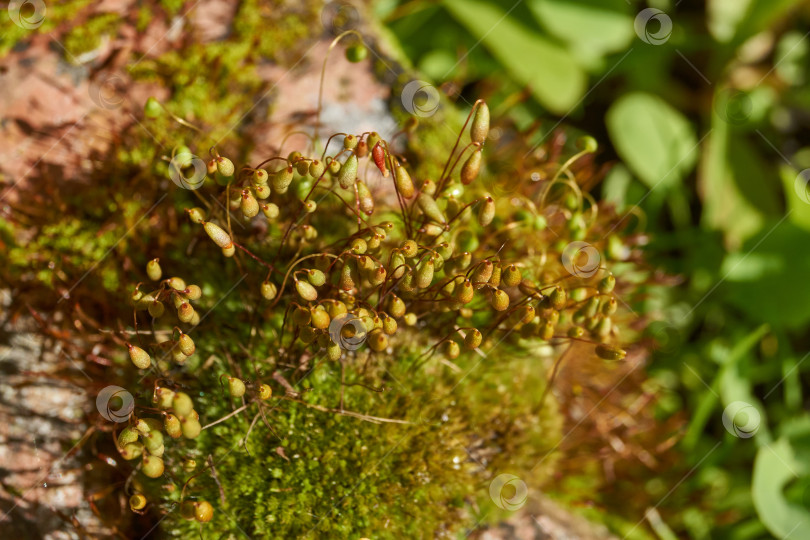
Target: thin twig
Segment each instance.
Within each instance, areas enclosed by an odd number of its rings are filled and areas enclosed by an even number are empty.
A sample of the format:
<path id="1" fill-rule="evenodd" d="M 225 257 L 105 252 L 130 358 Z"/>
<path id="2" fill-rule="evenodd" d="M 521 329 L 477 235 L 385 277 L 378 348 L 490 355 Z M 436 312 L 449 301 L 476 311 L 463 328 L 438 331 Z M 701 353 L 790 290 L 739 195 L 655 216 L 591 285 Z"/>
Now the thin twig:
<path id="1" fill-rule="evenodd" d="M 202 430 L 206 429 L 222 422 L 236 415 L 247 408 L 251 403 L 247 403 L 225 416 L 203 427 Z"/>
<path id="2" fill-rule="evenodd" d="M 374 416 L 366 415 L 350 411 L 334 409 L 308 403 L 298 399 L 287 397 L 282 398 L 283 399 L 289 400 L 320 411 L 323 412 L 333 413 L 356 418 L 374 423 L 393 423 L 410 425 L 412 422 L 403 420 L 383 418 Z"/>
<path id="3" fill-rule="evenodd" d="M 222 504 L 225 505 L 226 503 L 226 498 L 224 490 L 218 478 L 215 468 L 213 458 L 210 453 L 207 458 L 207 461 L 210 468 L 212 476 L 219 489 L 220 497 Z"/>

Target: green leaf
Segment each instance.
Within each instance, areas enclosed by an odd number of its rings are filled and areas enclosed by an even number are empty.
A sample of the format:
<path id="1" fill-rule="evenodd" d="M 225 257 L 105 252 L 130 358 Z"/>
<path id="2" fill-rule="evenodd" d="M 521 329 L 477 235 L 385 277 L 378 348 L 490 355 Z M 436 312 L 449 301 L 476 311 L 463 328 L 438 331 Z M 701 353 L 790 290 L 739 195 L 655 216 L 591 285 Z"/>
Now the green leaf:
<path id="1" fill-rule="evenodd" d="M 623 0 L 532 0 L 527 5 L 543 28 L 560 41 L 565 42 L 578 58 L 582 59 L 584 64 L 591 64 L 596 58 L 615 52 L 624 50 L 632 41 L 635 36 L 633 28 L 633 17 L 628 3 Z"/>
<path id="2" fill-rule="evenodd" d="M 681 181 L 693 168 L 698 154 L 698 144 L 691 124 L 683 115 L 659 97 L 641 92 L 624 95 L 611 106 L 607 114 L 606 123 L 610 137 L 619 155 L 636 175 L 650 188 L 668 188 Z"/>
<path id="3" fill-rule="evenodd" d="M 516 82 L 529 87 L 533 95 L 545 107 L 555 114 L 567 114 L 579 101 L 585 91 L 586 75 L 567 50 L 524 24 L 495 4 L 482 0 L 445 0 L 444 4 L 450 13 L 474 35 L 506 69 L 509 74 Z"/>
<path id="4" fill-rule="evenodd" d="M 736 26 L 734 37 L 735 43 L 741 43 L 758 33 L 772 26 L 780 18 L 786 16 L 791 9 L 796 8 L 805 2 L 802 0 L 751 0 L 748 4 L 749 7 L 744 16 Z"/>
<path id="5" fill-rule="evenodd" d="M 762 159 L 754 146 L 745 138 L 734 130 L 715 113 L 712 130 L 707 141 L 706 148 L 701 158 L 701 164 L 698 176 L 698 189 L 704 204 L 703 213 L 703 225 L 724 231 L 727 241 L 733 245 L 738 245 L 744 240 L 759 231 L 768 217 L 777 217 L 779 210 L 778 195 L 774 189 L 776 185 L 775 171 Z"/>
<path id="6" fill-rule="evenodd" d="M 739 252 L 728 255 L 721 268 L 721 274 L 725 276 L 729 301 L 755 320 L 764 320 L 775 326 L 783 326 L 789 328 L 801 328 L 810 321 L 810 287 L 806 287 L 807 277 L 810 273 L 810 252 L 805 247 L 810 244 L 810 234 L 784 218 L 747 241 Z"/>
<path id="7" fill-rule="evenodd" d="M 785 488 L 796 476 L 807 477 L 810 473 L 810 469 L 806 460 L 806 455 L 800 457 L 788 437 L 784 437 L 775 442 L 759 449 L 754 463 L 752 487 L 753 502 L 759 516 L 772 534 L 779 538 L 801 539 L 810 537 L 810 512 L 798 504 L 792 503 L 785 498 Z M 803 442 L 807 442 L 806 435 Z"/>

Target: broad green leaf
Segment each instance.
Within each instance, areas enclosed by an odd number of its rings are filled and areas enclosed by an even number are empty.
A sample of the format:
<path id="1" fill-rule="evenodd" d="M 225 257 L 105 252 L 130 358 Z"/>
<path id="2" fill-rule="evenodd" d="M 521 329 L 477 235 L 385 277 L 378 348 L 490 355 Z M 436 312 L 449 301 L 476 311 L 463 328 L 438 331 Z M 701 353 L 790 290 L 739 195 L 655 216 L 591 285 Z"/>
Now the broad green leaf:
<path id="1" fill-rule="evenodd" d="M 745 18 L 747 12 L 751 5 L 756 0 L 709 0 L 707 4 L 707 25 L 711 34 L 716 40 L 725 43 L 731 41 L 734 37 L 738 26 Z"/>
<path id="2" fill-rule="evenodd" d="M 759 32 L 767 28 L 777 19 L 782 16 L 790 9 L 801 4 L 804 0 L 709 0 L 707 7 L 707 24 L 711 33 L 716 40 L 725 43 L 733 41 L 737 43 L 741 43 Z"/>
<path id="3" fill-rule="evenodd" d="M 482 0 L 445 0 L 444 4 L 451 14 L 473 34 L 498 60 L 518 83 L 528 86 L 536 99 L 545 107 L 557 114 L 567 114 L 579 101 L 585 91 L 586 75 L 566 49 L 517 20 L 498 5 Z"/>
<path id="4" fill-rule="evenodd" d="M 754 463 L 752 487 L 752 495 L 757 514 L 775 537 L 796 540 L 810 538 L 810 511 L 798 504 L 792 503 L 785 498 L 785 487 L 798 476 L 810 476 L 810 468 L 804 455 L 802 460 L 788 438 L 784 437 L 771 444 L 761 447 L 758 452 Z"/>
<path id="5" fill-rule="evenodd" d="M 610 137 L 619 155 L 635 174 L 651 189 L 657 188 L 665 189 L 678 183 L 693 168 L 698 156 L 698 144 L 691 124 L 683 115 L 660 98 L 650 94 L 638 92 L 623 96 L 611 106 L 607 114 L 606 123 Z"/>
<path id="6" fill-rule="evenodd" d="M 806 0 L 753 0 L 747 12 L 745 17 L 738 25 L 736 30 L 735 41 L 740 42 L 744 41 L 762 31 L 769 28 L 779 19 L 786 16 L 791 9 L 796 8 L 803 4 L 806 4 Z"/>
<path id="7" fill-rule="evenodd" d="M 725 276 L 727 292 L 729 301 L 750 316 L 752 320 L 764 320 L 775 326 L 791 328 L 800 328 L 810 322 L 810 287 L 806 286 L 810 271 L 810 251 L 806 249 L 810 242 L 810 234 L 786 219 L 765 226 L 757 236 L 748 239 L 739 252 L 728 255 L 721 268 L 721 275 Z"/>
<path id="8" fill-rule="evenodd" d="M 566 43 L 578 58 L 582 59 L 585 65 L 593 63 L 594 58 L 625 49 L 631 42 L 635 36 L 630 5 L 624 0 L 530 0 L 527 5 L 538 21 L 551 35 Z"/>
<path id="9" fill-rule="evenodd" d="M 706 147 L 701 157 L 701 163 L 698 175 L 698 187 L 703 203 L 703 225 L 724 231 L 728 243 L 734 246 L 759 231 L 768 217 L 776 217 L 779 212 L 776 171 L 761 158 L 756 148 L 745 138 L 714 113 L 712 130 L 708 137 Z"/>

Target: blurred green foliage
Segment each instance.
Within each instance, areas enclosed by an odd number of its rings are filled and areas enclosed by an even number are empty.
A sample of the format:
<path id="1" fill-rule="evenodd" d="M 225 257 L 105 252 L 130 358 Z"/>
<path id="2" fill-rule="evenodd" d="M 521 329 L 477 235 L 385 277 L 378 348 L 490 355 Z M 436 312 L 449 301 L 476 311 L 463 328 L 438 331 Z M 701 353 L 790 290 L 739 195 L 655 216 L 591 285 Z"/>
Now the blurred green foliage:
<path id="1" fill-rule="evenodd" d="M 522 126 L 544 117 L 545 139 L 560 124 L 592 134 L 605 144 L 600 159 L 614 165 L 599 190 L 621 210 L 641 209 L 651 237 L 648 252 L 659 266 L 682 281 L 678 288 L 656 287 L 637 309 L 659 320 L 650 331 L 660 345 L 651 366 L 664 417 L 685 412 L 690 422 L 679 447 L 686 461 L 681 483 L 663 486 L 650 482 L 642 498 L 662 516 L 621 532 L 631 537 L 760 538 L 764 536 L 810 538 L 810 486 L 807 396 L 810 342 L 805 331 L 810 320 L 810 289 L 805 282 L 810 268 L 810 218 L 809 173 L 799 174 L 810 166 L 810 72 L 810 3 L 802 0 L 711 0 L 704 2 L 597 0 L 486 0 L 433 2 L 414 0 L 376 2 L 376 11 L 390 38 L 424 76 L 462 101 L 484 96 L 497 108 L 498 102 Z M 746 415 L 723 427 L 724 411 L 735 402 L 748 403 L 748 428 L 757 425 L 753 437 L 734 436 L 736 425 L 746 426 Z M 629 506 L 622 501 L 607 507 L 619 514 L 627 514 Z M 643 510 L 631 505 L 636 519 L 643 520 Z M 608 494 L 615 486 L 600 487 Z"/>

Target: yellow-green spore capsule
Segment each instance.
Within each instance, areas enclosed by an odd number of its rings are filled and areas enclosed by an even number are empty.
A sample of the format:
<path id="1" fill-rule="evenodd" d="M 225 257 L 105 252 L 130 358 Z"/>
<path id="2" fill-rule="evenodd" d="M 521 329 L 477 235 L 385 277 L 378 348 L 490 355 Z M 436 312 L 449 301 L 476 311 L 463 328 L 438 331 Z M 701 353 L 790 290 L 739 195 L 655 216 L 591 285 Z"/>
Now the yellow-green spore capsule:
<path id="1" fill-rule="evenodd" d="M 148 311 L 150 315 L 154 318 L 159 318 L 163 315 L 165 311 L 165 307 L 163 303 L 157 300 L 156 300 L 150 304 L 149 303 Z"/>
<path id="2" fill-rule="evenodd" d="M 203 209 L 198 207 L 194 207 L 186 210 L 186 212 L 191 222 L 197 224 L 202 223 L 205 219 L 205 213 Z"/>
<path id="3" fill-rule="evenodd" d="M 492 197 L 486 197 L 482 203 L 479 210 L 478 219 L 479 224 L 483 227 L 485 227 L 490 224 L 493 220 L 495 215 L 495 203 Z"/>
<path id="4" fill-rule="evenodd" d="M 467 332 L 465 339 L 465 347 L 470 350 L 475 349 L 481 345 L 483 337 L 480 331 L 476 329 L 472 329 Z"/>
<path id="5" fill-rule="evenodd" d="M 216 164 L 218 172 L 223 176 L 228 177 L 233 176 L 235 169 L 234 165 L 230 159 L 220 156 L 216 158 Z"/>
<path id="6" fill-rule="evenodd" d="M 147 501 L 146 497 L 141 494 L 135 494 L 130 497 L 129 502 L 130 507 L 132 511 L 139 511 L 146 507 Z"/>
<path id="7" fill-rule="evenodd" d="M 273 191 L 282 194 L 286 193 L 294 178 L 294 170 L 291 165 L 278 171 L 272 175 L 271 182 Z"/>
<path id="8" fill-rule="evenodd" d="M 159 263 L 159 259 L 156 258 L 151 260 L 147 263 L 146 268 L 147 276 L 153 281 L 159 281 L 162 276 L 162 270 Z"/>
<path id="9" fill-rule="evenodd" d="M 409 199 L 415 194 L 415 188 L 412 180 L 408 172 L 403 165 L 397 162 L 394 168 L 394 178 L 396 189 L 404 198 Z"/>
<path id="10" fill-rule="evenodd" d="M 417 269 L 415 277 L 415 284 L 417 288 L 423 289 L 429 287 L 433 281 L 434 273 L 434 263 L 432 258 L 428 257 L 420 263 Z"/>
<path id="11" fill-rule="evenodd" d="M 239 398 L 245 395 L 246 389 L 245 383 L 241 379 L 234 377 L 228 377 L 228 383 L 229 393 L 232 397 Z"/>
<path id="12" fill-rule="evenodd" d="M 183 293 L 188 300 L 195 300 L 199 299 L 202 295 L 202 291 L 199 286 L 194 284 L 189 284 L 183 292 Z"/>
<path id="13" fill-rule="evenodd" d="M 626 358 L 626 351 L 619 348 L 606 345 L 602 344 L 596 345 L 595 351 L 598 357 L 607 360 L 620 360 Z"/>
<path id="14" fill-rule="evenodd" d="M 137 441 L 135 442 L 129 443 L 119 448 L 119 452 L 125 460 L 130 460 L 135 459 L 143 455 L 144 450 L 144 446 L 141 442 Z"/>
<path id="15" fill-rule="evenodd" d="M 182 436 L 182 429 L 180 420 L 175 415 L 171 414 L 167 414 L 164 420 L 164 428 L 166 432 L 170 437 L 174 438 L 178 438 Z"/>
<path id="16" fill-rule="evenodd" d="M 164 473 L 164 463 L 161 457 L 144 454 L 143 461 L 142 471 L 148 478 L 158 478 Z"/>
<path id="17" fill-rule="evenodd" d="M 126 345 L 128 349 L 131 361 L 139 369 L 148 369 L 151 365 L 151 356 L 144 350 L 139 347 L 127 343 Z"/>
<path id="18" fill-rule="evenodd" d="M 191 414 L 193 410 L 193 402 L 189 395 L 183 392 L 177 392 L 174 397 L 172 403 L 172 407 L 176 414 L 181 417 L 185 417 Z"/>
<path id="19" fill-rule="evenodd" d="M 261 293 L 263 297 L 267 300 L 272 300 L 276 297 L 277 293 L 277 287 L 275 284 L 268 281 L 264 281 L 261 285 Z"/>
<path id="20" fill-rule="evenodd" d="M 567 295 L 565 290 L 562 287 L 558 286 L 550 293 L 549 298 L 552 308 L 559 311 L 564 308 L 567 302 Z"/>
<path id="21" fill-rule="evenodd" d="M 359 180 L 356 182 L 357 190 L 357 197 L 360 210 L 367 215 L 372 215 L 375 206 L 373 197 L 369 189 L 365 183 Z"/>
<path id="22" fill-rule="evenodd" d="M 241 200 L 241 205 L 240 207 L 243 214 L 246 218 L 251 218 L 255 216 L 259 213 L 260 208 L 257 200 L 249 190 L 245 189 L 242 193 Z"/>
<path id="23" fill-rule="evenodd" d="M 201 432 L 201 425 L 198 419 L 192 418 L 190 417 L 181 419 L 182 431 L 183 437 L 189 439 L 195 439 Z"/>
<path id="24" fill-rule="evenodd" d="M 269 176 L 265 169 L 255 169 L 252 178 L 254 185 L 261 186 L 267 186 L 269 180 Z"/>
<path id="25" fill-rule="evenodd" d="M 266 199 L 270 196 L 271 192 L 269 186 L 265 185 L 257 185 L 252 188 L 252 191 L 256 198 L 257 199 L 262 200 Z"/>
<path id="26" fill-rule="evenodd" d="M 225 248 L 232 245 L 232 240 L 229 234 L 223 229 L 217 225 L 211 222 L 203 222 L 203 226 L 205 231 L 214 243 L 221 248 Z"/>
<path id="27" fill-rule="evenodd" d="M 320 178 L 323 174 L 325 170 L 325 165 L 321 161 L 316 159 L 312 161 L 309 165 L 309 173 L 312 177 L 316 179 Z"/>
<path id="28" fill-rule="evenodd" d="M 367 340 L 370 348 L 376 352 L 381 352 L 385 350 L 388 345 L 388 338 L 386 334 L 381 331 L 374 331 L 369 335 Z"/>
<path id="29" fill-rule="evenodd" d="M 295 287 L 300 297 L 306 301 L 314 301 L 318 299 L 318 294 L 315 288 L 309 283 L 305 281 L 301 280 L 295 280 Z"/>
<path id="30" fill-rule="evenodd" d="M 483 145 L 487 138 L 489 132 L 490 122 L 490 113 L 487 104 L 482 102 L 476 109 L 470 129 L 470 134 L 471 142 Z"/>
<path id="31" fill-rule="evenodd" d="M 210 521 L 213 517 L 214 510 L 212 505 L 206 501 L 199 501 L 194 503 L 194 519 L 201 523 L 205 523 Z"/>
<path id="32" fill-rule="evenodd" d="M 509 305 L 510 300 L 508 295 L 502 290 L 497 289 L 492 292 L 490 302 L 493 308 L 497 311 L 503 311 L 507 309 Z"/>
<path id="33" fill-rule="evenodd" d="M 178 339 L 178 345 L 182 353 L 187 356 L 191 356 L 195 352 L 196 348 L 195 344 L 191 337 L 187 334 L 181 332 L 181 333 Z"/>
<path id="34" fill-rule="evenodd" d="M 272 203 L 269 203 L 261 205 L 262 214 L 263 213 L 267 219 L 272 220 L 278 217 L 280 212 L 279 208 L 276 204 Z"/>
<path id="35" fill-rule="evenodd" d="M 261 384 L 258 392 L 260 399 L 265 400 L 269 400 L 272 396 L 272 389 L 269 385 L 265 384 Z"/>
<path id="36" fill-rule="evenodd" d="M 352 154 L 341 167 L 338 177 L 338 182 L 342 188 L 347 189 L 353 185 L 357 181 L 358 159 L 356 155 Z"/>
<path id="37" fill-rule="evenodd" d="M 522 279 L 521 271 L 513 264 L 502 269 L 501 280 L 504 285 L 508 287 L 513 287 L 518 285 Z"/>
<path id="38" fill-rule="evenodd" d="M 425 193 L 420 193 L 417 197 L 417 204 L 422 212 L 430 219 L 438 223 L 445 224 L 446 219 L 433 197 Z"/>
<path id="39" fill-rule="evenodd" d="M 482 150 L 478 148 L 465 160 L 460 173 L 460 179 L 463 185 L 468 185 L 476 179 L 479 173 L 482 161 Z"/>

